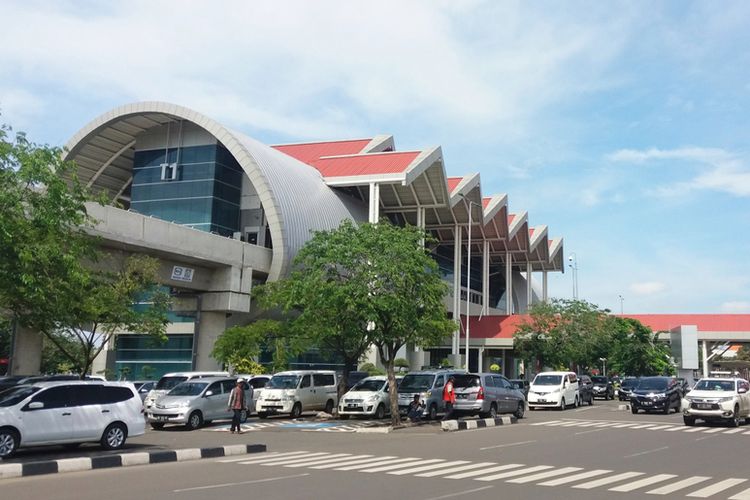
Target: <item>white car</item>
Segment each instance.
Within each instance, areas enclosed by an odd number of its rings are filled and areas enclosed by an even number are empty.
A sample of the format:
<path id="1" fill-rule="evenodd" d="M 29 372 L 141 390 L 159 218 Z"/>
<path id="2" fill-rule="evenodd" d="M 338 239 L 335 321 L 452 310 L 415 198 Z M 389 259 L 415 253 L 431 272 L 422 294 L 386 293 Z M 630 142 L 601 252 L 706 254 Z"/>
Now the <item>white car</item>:
<path id="1" fill-rule="evenodd" d="M 177 372 L 164 374 L 143 400 L 144 409 L 148 412 L 156 402 L 160 398 L 167 394 L 174 387 L 183 382 L 197 378 L 212 377 L 229 377 L 228 372 L 201 372 L 196 371 L 192 372 Z"/>
<path id="2" fill-rule="evenodd" d="M 346 419 L 353 415 L 356 416 L 369 416 L 378 419 L 384 418 L 386 414 L 390 413 L 390 402 L 387 376 L 372 376 L 364 379 L 357 383 L 352 389 L 342 396 L 338 406 L 338 414 L 342 419 Z M 404 377 L 397 377 L 397 384 L 402 378 Z"/>
<path id="3" fill-rule="evenodd" d="M 684 396 L 681 407 L 685 425 L 692 426 L 697 419 L 708 421 L 724 421 L 735 427 L 739 426 L 742 419 L 750 419 L 750 384 L 747 380 L 739 378 L 703 378 L 698 381 L 693 389 Z"/>
<path id="4" fill-rule="evenodd" d="M 99 442 L 104 449 L 112 450 L 121 448 L 128 437 L 142 435 L 145 429 L 141 399 L 132 383 L 112 382 L 60 381 L 56 382 L 41 382 L 31 385 L 21 385 L 3 392 L 0 396 L 0 458 L 10 457 L 19 447 L 26 447 L 61 444 L 71 446 L 86 442 Z"/>
<path id="5" fill-rule="evenodd" d="M 323 410 L 328 413 L 332 413 L 337 404 L 337 379 L 335 371 L 323 370 L 301 370 L 276 373 L 260 392 L 256 400 L 256 408 L 259 418 L 265 418 L 271 414 L 288 414 L 293 418 L 298 418 L 302 412 L 312 410 Z"/>
<path id="6" fill-rule="evenodd" d="M 569 405 L 579 406 L 579 384 L 576 374 L 572 372 L 540 372 L 534 379 L 530 385 L 527 399 L 529 408 L 532 410 L 542 407 L 555 407 L 563 411 Z"/>

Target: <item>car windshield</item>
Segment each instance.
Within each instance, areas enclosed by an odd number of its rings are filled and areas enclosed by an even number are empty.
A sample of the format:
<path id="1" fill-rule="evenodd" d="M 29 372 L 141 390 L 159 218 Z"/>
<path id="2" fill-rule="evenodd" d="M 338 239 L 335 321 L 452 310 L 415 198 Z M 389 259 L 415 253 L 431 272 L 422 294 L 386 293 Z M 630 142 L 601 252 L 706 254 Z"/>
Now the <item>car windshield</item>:
<path id="1" fill-rule="evenodd" d="M 352 390 L 355 391 L 369 391 L 373 392 L 383 390 L 386 381 L 382 380 L 372 379 L 367 379 L 361 381 L 354 386 Z"/>
<path id="2" fill-rule="evenodd" d="M 660 378 L 643 378 L 637 386 L 638 390 L 646 391 L 647 390 L 657 390 L 662 391 L 667 389 L 667 380 Z"/>
<path id="3" fill-rule="evenodd" d="M 208 384 L 204 382 L 183 382 L 174 387 L 168 394 L 170 396 L 196 396 L 200 394 L 205 389 Z"/>
<path id="4" fill-rule="evenodd" d="M 607 378 L 602 376 L 593 376 L 595 377 L 591 377 L 594 384 L 607 384 L 608 382 Z"/>
<path id="5" fill-rule="evenodd" d="M 621 386 L 622 389 L 631 389 L 637 386 L 638 384 L 637 379 L 627 379 L 622 381 Z"/>
<path id="6" fill-rule="evenodd" d="M 475 375 L 454 375 L 454 387 L 459 388 L 465 388 L 478 387 L 481 385 L 479 376 Z"/>
<path id="7" fill-rule="evenodd" d="M 734 381 L 725 381 L 717 380 L 703 379 L 698 382 L 694 389 L 696 390 L 711 391 L 734 391 Z"/>
<path id="8" fill-rule="evenodd" d="M 560 385 L 562 379 L 562 375 L 537 375 L 533 381 L 533 385 L 543 385 L 541 386 L 550 385 Z"/>
<path id="9" fill-rule="evenodd" d="M 521 380 L 512 380 L 510 381 L 513 387 L 517 389 L 524 389 L 524 382 Z"/>
<path id="10" fill-rule="evenodd" d="M 274 375 L 265 387 L 265 388 L 278 389 L 292 389 L 296 388 L 300 380 L 300 376 L 296 375 Z"/>
<path id="11" fill-rule="evenodd" d="M 8 407 L 13 406 L 24 400 L 24 399 L 38 391 L 41 388 L 30 386 L 19 386 L 7 390 L 0 393 L 0 407 Z"/>
<path id="12" fill-rule="evenodd" d="M 399 390 L 404 392 L 411 391 L 423 391 L 431 388 L 434 380 L 434 375 L 422 374 L 407 374 L 399 385 Z"/>
<path id="13" fill-rule="evenodd" d="M 172 389 L 179 384 L 187 380 L 189 378 L 186 376 L 165 376 L 160 379 L 157 384 L 155 388 L 157 390 L 163 390 L 167 391 Z"/>

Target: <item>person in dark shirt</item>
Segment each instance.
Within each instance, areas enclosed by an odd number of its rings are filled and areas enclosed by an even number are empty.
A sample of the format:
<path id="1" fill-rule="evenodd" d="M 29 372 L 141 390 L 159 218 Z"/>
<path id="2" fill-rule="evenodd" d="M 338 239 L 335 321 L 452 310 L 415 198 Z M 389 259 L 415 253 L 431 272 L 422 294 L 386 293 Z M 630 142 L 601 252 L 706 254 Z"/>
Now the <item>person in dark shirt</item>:
<path id="1" fill-rule="evenodd" d="M 419 400 L 419 394 L 415 394 L 414 399 L 410 402 L 407 415 L 411 422 L 420 422 L 424 408 L 424 404 Z"/>

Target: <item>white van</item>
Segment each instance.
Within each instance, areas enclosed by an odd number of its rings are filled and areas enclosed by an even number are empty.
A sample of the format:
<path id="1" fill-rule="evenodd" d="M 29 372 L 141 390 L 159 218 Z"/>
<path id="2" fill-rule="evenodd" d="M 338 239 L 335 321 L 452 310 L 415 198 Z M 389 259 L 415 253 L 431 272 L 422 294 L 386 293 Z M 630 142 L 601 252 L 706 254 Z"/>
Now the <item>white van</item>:
<path id="1" fill-rule="evenodd" d="M 279 413 L 288 414 L 293 418 L 299 417 L 303 411 L 316 410 L 323 410 L 328 413 L 332 413 L 337 404 L 337 377 L 335 371 L 321 370 L 299 370 L 276 373 L 260 392 L 256 401 L 256 410 L 260 418 L 265 418 L 270 414 L 275 414 Z"/>
<path id="2" fill-rule="evenodd" d="M 572 372 L 555 371 L 553 372 L 542 372 L 536 375 L 530 386 L 528 396 L 528 405 L 531 410 L 543 407 L 555 407 L 563 410 L 570 405 L 579 406 L 580 402 L 579 395 L 579 384 L 576 374 Z"/>
<path id="3" fill-rule="evenodd" d="M 180 383 L 196 378 L 215 377 L 229 377 L 228 372 L 194 371 L 192 372 L 180 372 L 168 373 L 161 377 L 154 387 L 148 394 L 143 401 L 143 405 L 146 412 L 152 408 L 157 400 L 163 396 Z"/>
<path id="4" fill-rule="evenodd" d="M 112 450 L 122 448 L 128 436 L 139 436 L 145 432 L 145 424 L 140 397 L 132 383 L 112 382 L 58 381 L 16 386 L 0 393 L 0 459 L 9 457 L 20 447 L 42 446 L 59 444 L 74 446 L 86 442 L 99 442 L 103 449 Z"/>

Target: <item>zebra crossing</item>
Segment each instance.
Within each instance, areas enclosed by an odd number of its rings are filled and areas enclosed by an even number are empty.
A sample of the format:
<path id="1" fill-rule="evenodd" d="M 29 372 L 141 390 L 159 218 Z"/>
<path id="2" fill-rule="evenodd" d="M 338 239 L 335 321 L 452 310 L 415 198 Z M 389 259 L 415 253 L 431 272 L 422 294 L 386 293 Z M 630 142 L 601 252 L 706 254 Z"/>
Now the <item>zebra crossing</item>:
<path id="1" fill-rule="evenodd" d="M 278 420 L 267 420 L 269 421 L 247 422 L 240 425 L 243 432 L 259 431 L 273 429 L 277 429 L 294 430 L 306 432 L 340 432 L 349 433 L 356 432 L 358 429 L 376 427 L 382 425 L 382 422 L 362 420 L 364 421 L 348 421 L 345 423 L 341 421 L 324 421 L 320 422 L 310 421 Z M 229 423 L 204 428 L 205 431 L 218 432 L 229 432 L 231 427 Z"/>
<path id="2" fill-rule="evenodd" d="M 291 451 L 287 452 L 271 452 L 249 458 L 216 459 L 221 464 L 293 468 L 402 476 L 411 476 L 415 478 L 438 478 L 458 480 L 465 479 L 482 482 L 498 482 L 545 487 L 567 487 L 575 489 L 629 493 L 635 492 L 658 496 L 684 496 L 688 498 L 725 498 L 729 500 L 750 500 L 750 478 L 717 478 L 709 476 L 680 477 L 676 474 L 649 474 L 638 471 L 617 471 L 606 469 L 585 470 L 581 467 L 568 466 L 534 465 L 519 463 L 474 462 L 467 460 L 452 460 L 437 458 L 406 457 L 324 452 Z"/>
<path id="3" fill-rule="evenodd" d="M 671 424 L 649 423 L 615 421 L 593 420 L 563 419 L 561 420 L 554 420 L 529 424 L 531 426 L 558 427 L 596 428 L 627 429 L 653 431 L 692 433 L 750 435 L 750 427 L 726 428 L 728 427 L 688 426 L 681 424 Z"/>

